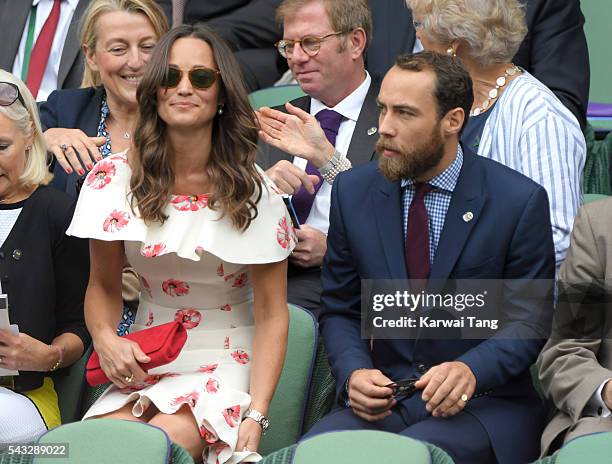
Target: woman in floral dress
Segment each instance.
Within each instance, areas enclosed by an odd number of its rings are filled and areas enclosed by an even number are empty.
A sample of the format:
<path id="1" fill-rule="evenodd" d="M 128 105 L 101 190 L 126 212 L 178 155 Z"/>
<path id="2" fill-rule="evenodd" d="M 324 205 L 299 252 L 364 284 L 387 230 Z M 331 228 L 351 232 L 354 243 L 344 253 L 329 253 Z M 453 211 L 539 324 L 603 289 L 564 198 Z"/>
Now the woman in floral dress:
<path id="1" fill-rule="evenodd" d="M 85 302 L 86 320 L 103 369 L 113 384 L 89 410 L 84 418 L 101 417 L 141 421 L 161 427 L 198 460 L 213 463 L 256 461 L 260 458 L 256 452 L 262 430 L 259 422 L 244 417 L 248 408 L 266 414 L 283 365 L 288 329 L 286 294 L 286 259 L 296 243 L 293 228 L 279 193 L 255 164 L 257 129 L 236 62 L 227 46 L 204 26 L 180 26 L 159 41 L 138 90 L 140 118 L 131 150 L 110 156 L 98 163 L 86 178 L 68 234 L 91 238 L 91 275 Z M 117 336 L 114 331 L 121 314 L 121 271 L 124 255 L 139 274 L 142 288 L 139 308 L 132 332 L 171 321 L 180 321 L 188 331 L 188 340 L 178 358 L 170 364 L 145 371 L 148 359 L 135 343 Z"/>

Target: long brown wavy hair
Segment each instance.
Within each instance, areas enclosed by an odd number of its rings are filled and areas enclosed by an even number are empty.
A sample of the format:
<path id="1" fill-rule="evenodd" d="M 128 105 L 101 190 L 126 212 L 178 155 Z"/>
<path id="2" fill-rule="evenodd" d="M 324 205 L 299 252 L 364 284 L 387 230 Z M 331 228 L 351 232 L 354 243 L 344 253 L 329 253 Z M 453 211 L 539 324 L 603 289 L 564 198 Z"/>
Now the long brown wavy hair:
<path id="1" fill-rule="evenodd" d="M 175 179 L 171 162 L 166 123 L 159 117 L 157 107 L 157 93 L 166 76 L 170 51 L 175 41 L 181 38 L 192 37 L 204 41 L 211 47 L 220 75 L 220 86 L 219 101 L 223 103 L 223 115 L 216 114 L 213 123 L 211 151 L 205 170 L 210 184 L 211 195 L 208 200 L 208 207 L 231 217 L 234 226 L 240 230 L 246 230 L 257 215 L 256 205 L 262 194 L 262 179 L 255 166 L 257 148 L 258 130 L 255 114 L 250 105 L 246 89 L 239 66 L 230 49 L 218 35 L 204 25 L 182 25 L 171 30 L 157 43 L 137 91 L 137 99 L 139 107 L 139 116 L 133 141 L 134 149 L 130 156 L 130 164 L 132 168 L 131 187 L 131 204 L 133 211 L 137 206 L 140 217 L 146 222 L 163 222 L 169 217 L 164 213 Z"/>

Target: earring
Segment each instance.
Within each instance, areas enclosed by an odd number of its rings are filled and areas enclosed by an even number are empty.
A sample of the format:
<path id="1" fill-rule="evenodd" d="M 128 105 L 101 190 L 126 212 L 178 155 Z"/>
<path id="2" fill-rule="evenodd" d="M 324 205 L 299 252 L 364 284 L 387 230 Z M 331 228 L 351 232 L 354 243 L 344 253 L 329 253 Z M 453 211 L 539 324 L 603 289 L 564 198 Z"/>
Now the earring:
<path id="1" fill-rule="evenodd" d="M 32 147 L 30 146 L 28 146 L 25 148 L 26 152 L 29 152 L 30 151 Z"/>
<path id="2" fill-rule="evenodd" d="M 224 105 L 219 105 L 218 109 L 217 111 L 218 115 L 222 115 L 224 111 L 223 106 Z"/>
<path id="3" fill-rule="evenodd" d="M 449 56 L 455 57 L 457 56 L 455 51 L 454 50 L 452 46 L 449 46 L 446 52 Z"/>

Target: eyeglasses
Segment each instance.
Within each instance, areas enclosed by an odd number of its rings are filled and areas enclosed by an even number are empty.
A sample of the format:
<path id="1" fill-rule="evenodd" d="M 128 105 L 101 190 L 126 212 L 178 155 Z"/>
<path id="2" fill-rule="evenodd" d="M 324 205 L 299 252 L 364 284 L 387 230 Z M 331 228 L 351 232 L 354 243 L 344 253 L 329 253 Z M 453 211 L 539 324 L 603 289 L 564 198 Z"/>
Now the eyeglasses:
<path id="1" fill-rule="evenodd" d="M 318 54 L 321 47 L 321 43 L 330 37 L 345 34 L 345 32 L 334 32 L 321 37 L 307 35 L 298 40 L 283 39 L 275 43 L 275 46 L 282 57 L 286 58 L 292 54 L 296 44 L 299 44 L 302 49 L 308 56 L 313 57 Z"/>
<path id="2" fill-rule="evenodd" d="M 188 76 L 191 83 L 194 88 L 202 90 L 210 88 L 215 82 L 220 74 L 220 72 L 216 70 L 203 67 L 198 67 L 188 71 Z M 169 67 L 161 85 L 166 88 L 174 88 L 178 86 L 183 77 L 183 71 L 175 67 Z"/>
<path id="3" fill-rule="evenodd" d="M 17 85 L 9 82 L 0 82 L 0 106 L 9 106 L 13 104 L 17 99 L 25 107 L 25 103 Z"/>

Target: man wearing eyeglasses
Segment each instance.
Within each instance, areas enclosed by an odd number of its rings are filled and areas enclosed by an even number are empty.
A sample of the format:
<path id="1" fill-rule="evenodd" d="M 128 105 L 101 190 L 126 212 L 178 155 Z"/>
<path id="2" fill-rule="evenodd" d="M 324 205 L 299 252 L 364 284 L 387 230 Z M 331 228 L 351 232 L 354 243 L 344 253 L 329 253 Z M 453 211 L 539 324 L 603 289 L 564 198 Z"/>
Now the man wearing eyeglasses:
<path id="1" fill-rule="evenodd" d="M 308 95 L 276 109 L 264 108 L 258 113 L 261 125 L 262 148 L 257 161 L 281 190 L 290 195 L 299 221 L 298 244 L 290 258 L 288 281 L 288 301 L 317 313 L 320 299 L 320 269 L 326 250 L 326 236 L 328 231 L 331 188 L 335 174 L 374 159 L 377 136 L 377 116 L 376 97 L 380 85 L 372 80 L 364 66 L 364 55 L 371 38 L 371 14 L 366 0 L 283 0 L 277 11 L 277 18 L 284 28 L 283 39 L 276 43 L 278 51 L 286 60 L 301 89 Z"/>

